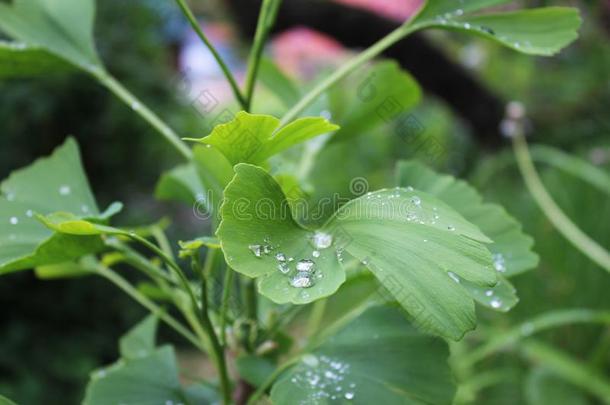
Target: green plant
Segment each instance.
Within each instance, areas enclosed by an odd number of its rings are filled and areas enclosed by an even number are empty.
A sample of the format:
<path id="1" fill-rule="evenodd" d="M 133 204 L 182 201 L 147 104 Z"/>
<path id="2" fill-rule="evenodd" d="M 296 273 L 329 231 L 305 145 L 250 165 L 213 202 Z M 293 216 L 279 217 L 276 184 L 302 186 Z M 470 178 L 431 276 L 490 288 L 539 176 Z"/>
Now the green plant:
<path id="1" fill-rule="evenodd" d="M 369 403 L 452 403 L 456 390 L 450 373 L 448 341 L 458 341 L 476 326 L 475 302 L 494 311 L 508 311 L 519 301 L 508 278 L 536 267 L 538 258 L 531 250 L 533 242 L 501 207 L 484 202 L 476 190 L 461 180 L 438 174 L 414 160 L 398 163 L 394 185 L 367 194 L 368 184 L 357 178 L 349 185 L 356 198 L 332 204 L 316 193 L 324 184 L 313 175 L 320 153 L 339 141 L 349 145 L 355 134 L 391 119 L 417 102 L 421 92 L 411 77 L 390 62 L 370 65 L 357 98 L 347 96 L 337 84 L 391 45 L 418 30 L 437 28 L 476 34 L 527 54 L 552 55 L 575 39 L 580 21 L 576 10 L 557 7 L 499 13 L 478 14 L 481 9 L 506 2 L 499 0 L 456 1 L 429 0 L 415 17 L 323 79 L 304 95 L 270 66 L 261 66 L 261 54 L 281 1 L 263 0 L 244 92 L 200 28 L 185 1 L 177 1 L 189 22 L 217 59 L 242 110 L 233 116 L 221 116 L 209 135 L 189 146 L 163 121 L 106 71 L 91 39 L 95 5 L 92 0 L 17 0 L 0 4 L 0 29 L 19 42 L 1 43 L 2 76 L 45 74 L 50 71 L 83 70 L 115 94 L 158 131 L 186 161 L 162 177 L 156 193 L 161 197 L 202 203 L 216 232 L 181 244 L 177 260 L 160 224 L 136 227 L 110 226 L 111 219 L 123 206 L 117 202 L 100 211 L 82 169 L 77 144 L 70 138 L 50 156 L 15 172 L 1 184 L 0 216 L 6 220 L 0 226 L 0 273 L 33 268 L 41 278 L 97 275 L 106 278 L 152 313 L 120 341 L 120 361 L 93 373 L 84 402 L 88 404 L 129 403 L 256 403 L 267 398 L 275 404 L 340 402 Z M 470 367 L 493 352 L 547 327 L 570 322 L 608 322 L 607 314 L 574 311 L 542 317 L 505 336 L 488 333 L 481 348 L 452 356 L 453 371 L 466 381 L 458 400 L 479 389 Z M 166 324 L 209 357 L 216 367 L 218 381 L 182 385 L 173 348 L 154 344 L 158 320 Z M 553 348 L 531 339 L 518 348 L 522 357 L 555 365 L 559 377 L 608 402 L 610 385 Z M 257 76 L 275 74 L 274 93 L 288 107 L 281 119 L 252 112 Z M 137 287 L 112 268 L 127 263 L 150 281 Z M 324 96 L 334 124 L 321 117 L 300 117 Z M 515 143 L 526 178 L 533 179 L 520 131 L 515 131 Z M 591 256 L 603 265 L 608 254 L 595 244 Z M 590 253 L 591 242 L 577 237 L 577 246 Z M 539 373 L 536 378 L 544 382 L 557 377 Z M 519 116 L 506 123 L 520 129 Z M 230 375 L 228 361 L 234 361 L 237 373 Z M 305 329 L 293 321 L 307 318 Z M 289 332 L 295 330 L 304 339 L 294 339 Z M 150 257 L 135 248 L 146 248 Z"/>

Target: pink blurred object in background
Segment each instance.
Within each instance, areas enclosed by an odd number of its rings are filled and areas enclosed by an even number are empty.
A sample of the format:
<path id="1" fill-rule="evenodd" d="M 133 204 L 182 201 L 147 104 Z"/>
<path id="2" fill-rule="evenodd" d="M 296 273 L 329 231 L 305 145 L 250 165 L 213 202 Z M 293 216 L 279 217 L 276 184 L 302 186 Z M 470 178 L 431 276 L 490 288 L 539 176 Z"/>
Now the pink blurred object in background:
<path id="1" fill-rule="evenodd" d="M 335 0 L 335 2 L 344 4 L 369 10 L 388 18 L 399 21 L 403 21 L 409 17 L 419 8 L 422 3 L 422 0 Z"/>

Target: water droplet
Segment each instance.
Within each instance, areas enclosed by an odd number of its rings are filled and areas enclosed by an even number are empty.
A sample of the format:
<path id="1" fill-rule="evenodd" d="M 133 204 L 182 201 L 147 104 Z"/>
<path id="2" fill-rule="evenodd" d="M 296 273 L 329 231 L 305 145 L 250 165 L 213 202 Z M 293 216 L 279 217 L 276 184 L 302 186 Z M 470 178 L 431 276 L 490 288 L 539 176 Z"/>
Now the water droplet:
<path id="1" fill-rule="evenodd" d="M 286 274 L 290 272 L 290 268 L 289 267 L 286 263 L 282 262 L 278 264 L 278 270 L 284 274 Z"/>
<path id="2" fill-rule="evenodd" d="M 19 221 L 20 220 L 16 217 L 14 216 L 10 218 L 9 222 L 13 225 L 17 225 Z"/>
<path id="3" fill-rule="evenodd" d="M 501 307 L 502 306 L 502 302 L 500 299 L 496 298 L 495 298 L 490 301 L 491 308 L 497 309 Z"/>
<path id="4" fill-rule="evenodd" d="M 275 255 L 276 260 L 280 262 L 284 262 L 286 261 L 286 257 L 284 253 L 283 253 L 280 252 Z"/>
<path id="5" fill-rule="evenodd" d="M 316 249 L 324 249 L 329 248 L 332 244 L 333 240 L 332 235 L 322 232 L 318 231 L 313 235 L 312 240 L 313 244 Z"/>
<path id="6" fill-rule="evenodd" d="M 15 198 L 15 194 L 11 192 L 10 192 L 6 194 L 6 199 L 9 201 L 13 201 Z"/>
<path id="7" fill-rule="evenodd" d="M 88 213 L 89 212 L 89 208 L 88 206 L 83 204 L 81 207 L 81 211 L 84 213 Z"/>
<path id="8" fill-rule="evenodd" d="M 407 221 L 412 222 L 410 221 L 414 221 L 418 219 L 417 215 L 414 213 L 411 212 L 407 214 Z"/>
<path id="9" fill-rule="evenodd" d="M 317 357 L 315 355 L 309 354 L 303 355 L 302 362 L 311 367 L 316 367 L 319 365 L 319 361 Z"/>
<path id="10" fill-rule="evenodd" d="M 520 331 L 522 335 L 527 336 L 531 335 L 534 331 L 535 330 L 534 325 L 530 322 L 526 322 L 520 327 Z"/>
<path id="11" fill-rule="evenodd" d="M 412 186 L 408 186 L 407 188 L 406 186 L 406 190 L 412 192 L 410 191 L 414 191 L 414 188 Z"/>
<path id="12" fill-rule="evenodd" d="M 416 196 L 413 196 L 411 199 L 411 203 L 419 207 L 421 205 L 421 201 L 420 197 Z"/>
<path id="13" fill-rule="evenodd" d="M 131 103 L 131 107 L 134 111 L 138 111 L 141 107 L 141 104 L 139 102 L 135 101 Z"/>
<path id="14" fill-rule="evenodd" d="M 460 282 L 460 278 L 455 273 L 450 271 L 450 272 L 447 273 L 450 278 L 454 281 L 459 284 Z"/>
<path id="15" fill-rule="evenodd" d="M 465 23 L 464 26 L 465 29 L 470 29 L 472 27 L 471 24 L 467 23 Z"/>
<path id="16" fill-rule="evenodd" d="M 313 281 L 310 277 L 310 273 L 306 272 L 298 272 L 295 276 L 291 281 L 291 285 L 296 288 L 308 288 L 312 286 L 313 286 Z"/>
<path id="17" fill-rule="evenodd" d="M 70 194 L 71 193 L 71 189 L 70 186 L 66 185 L 61 185 L 59 189 L 59 194 L 65 196 Z"/>
<path id="18" fill-rule="evenodd" d="M 487 297 L 491 297 L 493 294 L 493 290 L 487 290 L 486 289 L 485 294 Z"/>
<path id="19" fill-rule="evenodd" d="M 312 256 L 315 258 L 321 257 L 320 256 L 320 252 L 316 250 L 312 252 Z"/>
<path id="20" fill-rule="evenodd" d="M 346 392 L 344 396 L 346 398 L 344 399 L 350 400 L 354 398 L 354 393 L 352 392 Z"/>
<path id="21" fill-rule="evenodd" d="M 299 261 L 296 265 L 296 267 L 297 271 L 301 272 L 305 272 L 307 273 L 312 272 L 315 264 L 312 260 L 306 259 L 304 259 Z"/>
<path id="22" fill-rule="evenodd" d="M 269 254 L 273 249 L 270 245 L 266 244 L 263 247 L 263 251 L 265 254 Z"/>
<path id="23" fill-rule="evenodd" d="M 253 253 L 256 257 L 261 257 L 262 252 L 262 248 L 261 245 L 249 245 L 248 247 Z"/>
<path id="24" fill-rule="evenodd" d="M 494 268 L 499 272 L 503 273 L 506 272 L 506 265 L 505 260 L 502 254 L 498 253 L 497 253 L 492 256 Z"/>
<path id="25" fill-rule="evenodd" d="M 455 231 L 456 229 L 454 226 L 450 225 L 446 228 L 450 231 Z"/>

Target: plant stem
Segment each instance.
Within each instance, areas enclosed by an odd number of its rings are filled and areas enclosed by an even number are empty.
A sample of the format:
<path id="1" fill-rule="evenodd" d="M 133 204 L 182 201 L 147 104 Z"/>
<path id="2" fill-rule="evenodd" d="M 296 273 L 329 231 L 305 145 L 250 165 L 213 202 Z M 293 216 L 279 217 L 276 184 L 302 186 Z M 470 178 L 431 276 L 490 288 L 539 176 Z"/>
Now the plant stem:
<path id="1" fill-rule="evenodd" d="M 535 340 L 530 340 L 522 344 L 520 348 L 521 355 L 532 362 L 539 364 L 543 364 L 550 369 L 558 376 L 592 394 L 596 396 L 605 404 L 610 404 L 610 382 L 606 380 L 603 376 L 591 370 L 570 356 L 550 346 Z"/>
<path id="2" fill-rule="evenodd" d="M 467 367 L 471 366 L 487 357 L 489 355 L 516 344 L 521 340 L 534 334 L 545 330 L 565 325 L 577 323 L 587 323 L 610 324 L 610 311 L 599 311 L 584 309 L 570 309 L 549 312 L 536 317 L 508 331 L 502 333 L 488 341 L 487 343 L 468 353 L 463 357 L 456 360 L 460 366 Z"/>
<path id="3" fill-rule="evenodd" d="M 176 0 L 176 2 L 193 29 L 212 54 L 223 73 L 229 83 L 235 97 L 244 110 L 246 108 L 247 104 L 232 73 L 218 52 L 213 45 L 208 39 L 202 30 L 195 16 L 187 4 L 185 0 Z"/>
<path id="4" fill-rule="evenodd" d="M 274 382 L 284 371 L 300 360 L 301 355 L 297 355 L 284 363 L 274 370 L 272 374 L 268 377 L 266 381 L 258 387 L 248 400 L 247 405 L 254 405 L 256 402 Z"/>
<path id="5" fill-rule="evenodd" d="M 105 266 L 97 265 L 94 270 L 96 273 L 110 281 L 144 307 L 157 316 L 196 347 L 205 352 L 206 350 L 195 336 L 174 318 L 168 314 L 161 308 L 142 294 L 136 289 L 126 280 L 118 274 Z"/>
<path id="6" fill-rule="evenodd" d="M 244 295 L 243 300 L 248 318 L 247 326 L 245 347 L 248 352 L 253 352 L 254 348 L 252 343 L 252 337 L 256 335 L 257 331 L 258 311 L 257 306 L 257 295 L 255 281 L 254 279 L 244 278 L 245 286 L 243 291 Z"/>
<path id="7" fill-rule="evenodd" d="M 185 159 L 189 160 L 193 157 L 190 149 L 170 127 L 144 104 L 124 87 L 124 86 L 108 73 L 101 69 L 94 69 L 89 71 L 95 78 L 138 114 L 159 132 Z"/>
<path id="8" fill-rule="evenodd" d="M 106 245 L 117 250 L 123 255 L 126 262 L 135 268 L 140 270 L 146 274 L 152 277 L 156 280 L 166 281 L 173 284 L 175 280 L 170 274 L 153 264 L 138 252 L 133 249 L 126 244 L 116 240 L 109 239 L 106 240 Z"/>
<path id="9" fill-rule="evenodd" d="M 555 227 L 571 244 L 604 269 L 610 272 L 610 253 L 606 250 L 577 227 L 555 202 L 546 189 L 539 176 L 532 161 L 528 148 L 527 143 L 522 132 L 516 134 L 513 138 L 513 146 L 518 166 L 528 189 L 531 194 L 543 213 Z"/>
<path id="10" fill-rule="evenodd" d="M 322 94 L 327 90 L 352 72 L 356 69 L 411 33 L 423 27 L 416 25 L 404 24 L 353 58 L 322 81 L 308 93 L 282 117 L 280 126 L 284 126 L 293 120 Z"/>
<path id="11" fill-rule="evenodd" d="M 226 339 L 226 327 L 227 315 L 229 307 L 229 301 L 232 290 L 234 270 L 227 266 L 225 272 L 225 276 L 223 284 L 223 291 L 221 304 L 219 317 L 220 319 L 219 324 L 221 341 L 224 346 L 227 344 Z"/>
<path id="12" fill-rule="evenodd" d="M 223 402 L 228 405 L 231 401 L 231 385 L 228 375 L 224 348 L 219 341 L 213 325 L 208 314 L 208 302 L 206 278 L 202 274 L 201 281 L 201 306 L 200 317 L 202 325 L 208 336 L 209 336 L 212 347 L 212 356 L 219 373 L 221 389 L 223 396 Z M 197 257 L 193 257 L 192 263 L 194 272 L 201 274 L 202 270 Z"/>
<path id="13" fill-rule="evenodd" d="M 247 112 L 251 109 L 254 92 L 254 88 L 258 71 L 260 65 L 260 61 L 263 49 L 270 31 L 275 21 L 279 7 L 281 4 L 281 0 L 263 0 L 260 11 L 255 35 L 253 47 L 250 54 L 248 62 L 248 70 L 246 78 L 246 84 L 245 99 L 246 103 L 244 108 Z"/>

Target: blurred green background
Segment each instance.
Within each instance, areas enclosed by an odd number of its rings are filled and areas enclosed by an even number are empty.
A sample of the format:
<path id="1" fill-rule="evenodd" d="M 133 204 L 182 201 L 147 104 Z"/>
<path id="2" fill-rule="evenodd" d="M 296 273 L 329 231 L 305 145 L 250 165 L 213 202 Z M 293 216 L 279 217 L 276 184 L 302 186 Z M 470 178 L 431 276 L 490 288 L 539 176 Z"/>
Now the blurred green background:
<path id="1" fill-rule="evenodd" d="M 202 224 L 192 219 L 189 208 L 155 201 L 152 194 L 160 173 L 177 163 L 177 157 L 147 124 L 105 90 L 84 75 L 66 75 L 33 80 L 0 81 L 0 177 L 42 155 L 46 155 L 69 134 L 75 135 L 83 149 L 84 163 L 101 206 L 118 199 L 126 203 L 121 223 L 147 223 L 167 215 L 175 219 L 169 234 L 182 240 L 201 231 Z M 413 113 L 426 129 L 426 134 L 451 152 L 433 160 L 410 149 L 386 127 L 361 134 L 348 142 L 338 143 L 321 155 L 315 173 L 323 177 L 333 166 L 337 156 L 342 156 L 345 170 L 333 180 L 346 188 L 352 176 L 365 175 L 373 188 L 391 185 L 392 166 L 399 158 L 418 157 L 437 168 L 471 180 L 490 201 L 499 202 L 524 225 L 525 231 L 534 237 L 541 260 L 539 268 L 513 279 L 521 301 L 508 315 L 481 311 L 482 323 L 504 328 L 552 309 L 580 307 L 610 309 L 610 276 L 569 245 L 553 228 L 527 194 L 508 144 L 494 152 L 479 147 L 451 110 L 439 100 L 427 96 Z M 22 404 L 71 404 L 80 402 L 90 370 L 116 359 L 116 341 L 144 312 L 109 284 L 97 279 L 38 281 L 32 273 L 24 272 L 0 277 L 0 392 Z M 610 172 L 610 33 L 601 13 L 603 2 L 571 2 L 582 10 L 585 21 L 579 41 L 554 58 L 544 59 L 520 55 L 481 40 L 435 32 L 431 36 L 457 63 L 461 63 L 504 100 L 520 100 L 525 104 L 532 121 L 531 142 L 554 146 Z M 101 55 L 111 72 L 182 134 L 203 134 L 201 119 L 177 93 L 177 51 L 186 27 L 174 8 L 153 0 L 99 1 L 96 35 Z M 603 246 L 610 247 L 610 206 L 608 196 L 574 177 L 543 165 L 539 165 L 545 184 L 568 215 Z M 599 369 L 601 374 L 610 375 L 610 331 L 601 327 L 577 325 L 542 334 L 543 338 Z M 514 404 L 527 402 L 524 386 L 532 377 L 532 367 L 512 355 L 496 356 L 480 366 L 507 371 L 501 383 L 482 391 L 476 404 Z M 529 1 L 530 6 L 551 2 Z"/>

